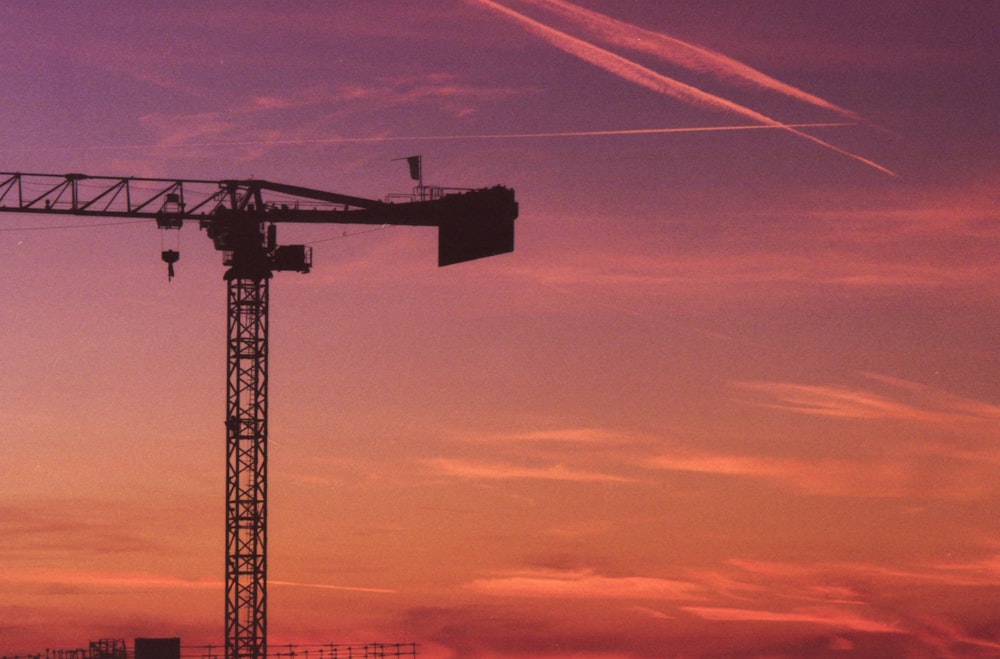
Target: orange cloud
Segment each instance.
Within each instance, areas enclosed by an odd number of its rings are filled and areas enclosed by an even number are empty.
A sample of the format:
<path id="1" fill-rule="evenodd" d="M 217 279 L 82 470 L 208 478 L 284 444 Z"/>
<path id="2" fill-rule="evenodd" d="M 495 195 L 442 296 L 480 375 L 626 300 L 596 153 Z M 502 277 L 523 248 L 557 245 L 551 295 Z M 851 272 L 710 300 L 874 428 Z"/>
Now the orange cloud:
<path id="1" fill-rule="evenodd" d="M 955 621 L 948 621 L 927 612 L 929 604 L 936 596 L 957 597 L 956 589 L 966 589 L 986 601 L 991 599 L 989 588 L 996 589 L 1000 584 L 1000 558 L 994 556 L 965 563 L 946 563 L 887 566 L 870 563 L 798 564 L 732 558 L 726 564 L 740 571 L 729 577 L 735 581 L 754 585 L 752 606 L 704 605 L 684 605 L 677 608 L 705 620 L 768 624 L 775 623 L 804 624 L 835 628 L 842 631 L 880 634 L 889 633 L 912 639 L 924 646 L 935 648 L 944 656 L 960 656 L 962 646 L 994 648 L 999 644 L 992 638 L 979 638 L 970 631 L 977 623 L 964 628 Z M 907 602 L 900 592 L 913 593 L 918 586 L 925 595 Z M 812 604 L 785 609 L 781 605 L 790 601 L 806 601 Z"/>
<path id="2" fill-rule="evenodd" d="M 4 571 L 0 576 L 2 582 L 36 585 L 133 589 L 159 588 L 168 589 L 223 589 L 223 582 L 216 580 L 198 580 L 182 579 L 166 575 L 137 572 L 85 571 L 76 569 L 34 568 L 15 568 Z"/>
<path id="3" fill-rule="evenodd" d="M 474 434 L 474 440 L 495 443 L 524 444 L 552 444 L 600 446 L 598 445 L 618 446 L 623 444 L 644 443 L 652 440 L 651 438 L 642 436 L 634 432 L 614 429 L 591 427 L 566 427 L 492 434 Z M 465 437 L 469 434 L 464 434 L 460 437 Z"/>
<path id="4" fill-rule="evenodd" d="M 573 571 L 538 570 L 515 573 L 503 576 L 475 580 L 466 585 L 467 589 L 480 593 L 501 596 L 553 598 L 637 599 L 650 600 L 670 600 L 700 598 L 703 589 L 695 583 L 651 577 L 609 577 L 599 575 L 589 569 Z"/>
<path id="5" fill-rule="evenodd" d="M 726 564 L 739 568 L 753 579 L 762 577 L 770 583 L 803 584 L 822 584 L 824 589 L 833 588 L 830 592 L 854 602 L 859 596 L 853 589 L 845 585 L 834 583 L 838 579 L 844 582 L 856 580 L 859 576 L 868 581 L 932 584 L 951 587 L 1000 587 L 1000 555 L 993 555 L 978 560 L 949 562 L 939 561 L 889 567 L 870 563 L 838 563 L 806 565 L 745 559 L 730 559 Z M 818 592 L 815 585 L 809 585 L 810 592 Z"/>
<path id="6" fill-rule="evenodd" d="M 744 390 L 763 394 L 767 398 L 757 404 L 804 414 L 848 418 L 891 419 L 948 424 L 959 422 L 995 421 L 1000 419 L 1000 406 L 954 395 L 942 390 L 892 377 L 870 374 L 869 378 L 891 386 L 897 394 L 893 397 L 862 389 L 825 385 L 810 385 L 786 382 L 735 382 L 735 386 Z M 911 396 L 912 402 L 901 402 L 901 392 Z"/>
<path id="7" fill-rule="evenodd" d="M 770 479 L 808 494 L 835 496 L 897 497 L 912 491 L 909 472 L 905 464 L 887 461 L 865 462 L 858 460 L 809 459 L 712 454 L 676 451 L 657 455 L 646 460 L 646 466 L 653 469 L 731 476 Z"/>
<path id="8" fill-rule="evenodd" d="M 447 458 L 438 458 L 424 461 L 431 469 L 440 474 L 464 478 L 496 480 L 552 480 L 559 481 L 621 483 L 630 482 L 632 479 L 608 473 L 578 470 L 558 464 L 541 467 L 529 467 L 516 465 L 481 462 L 477 463 Z"/>
<path id="9" fill-rule="evenodd" d="M 464 103 L 474 99 L 491 101 L 525 94 L 534 90 L 523 88 L 501 87 L 484 87 L 474 86 L 461 82 L 452 75 L 443 73 L 426 76 L 419 79 L 405 78 L 394 79 L 382 78 L 370 84 L 361 84 L 357 83 L 341 86 L 334 97 L 326 100 L 351 101 L 362 100 L 371 101 L 385 107 L 423 102 L 433 102 L 441 104 L 448 109 L 465 108 Z M 455 101 L 463 101 L 462 105 L 454 106 Z"/>
<path id="10" fill-rule="evenodd" d="M 735 608 L 697 607 L 683 606 L 681 609 L 704 619 L 715 621 L 798 623 L 835 627 L 846 630 L 874 633 L 899 633 L 903 631 L 893 624 L 864 618 L 838 609 L 799 610 L 788 612 Z"/>
<path id="11" fill-rule="evenodd" d="M 846 244 L 842 249 L 806 249 L 801 253 L 790 253 L 778 247 L 759 246 L 744 253 L 719 252 L 711 255 L 679 252 L 668 256 L 631 253 L 623 250 L 612 254 L 593 251 L 572 253 L 572 261 L 553 258 L 544 263 L 513 265 L 500 276 L 530 281 L 571 302 L 585 300 L 588 304 L 635 316 L 644 315 L 636 309 L 648 308 L 650 299 L 661 298 L 698 304 L 715 304 L 728 299 L 745 300 L 750 285 L 754 296 L 760 296 L 760 288 L 765 286 L 769 296 L 759 299 L 762 305 L 793 296 L 814 296 L 818 286 L 857 289 L 927 289 L 948 285 L 967 285 L 990 281 L 997 274 L 997 267 L 987 265 L 964 268 L 947 263 L 897 263 L 866 258 Z M 629 300 L 644 300 L 642 307 L 630 308 Z M 608 292 L 608 299 L 593 298 L 599 292 Z M 659 322 L 672 322 L 658 314 Z"/>

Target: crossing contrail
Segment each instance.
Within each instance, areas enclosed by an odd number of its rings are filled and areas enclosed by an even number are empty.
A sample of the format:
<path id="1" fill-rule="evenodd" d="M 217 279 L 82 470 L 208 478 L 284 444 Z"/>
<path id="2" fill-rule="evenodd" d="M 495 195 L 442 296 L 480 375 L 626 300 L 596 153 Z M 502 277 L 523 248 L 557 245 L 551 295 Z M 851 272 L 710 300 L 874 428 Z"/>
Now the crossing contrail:
<path id="1" fill-rule="evenodd" d="M 716 51 L 654 31 L 645 29 L 575 5 L 564 0 L 522 0 L 529 3 L 549 10 L 576 23 L 607 43 L 650 54 L 670 63 L 727 80 L 750 85 L 760 89 L 773 91 L 803 102 L 835 112 L 854 121 L 864 121 L 857 113 L 778 80 L 756 69 Z"/>
<path id="2" fill-rule="evenodd" d="M 551 45 L 622 78 L 656 92 L 696 106 L 735 113 L 770 126 L 783 129 L 805 139 L 895 177 L 896 173 L 875 162 L 829 143 L 745 106 L 707 92 L 654 71 L 628 59 L 551 27 L 491 0 L 469 0 L 475 3 L 502 13 L 519 23 L 527 30 Z"/>

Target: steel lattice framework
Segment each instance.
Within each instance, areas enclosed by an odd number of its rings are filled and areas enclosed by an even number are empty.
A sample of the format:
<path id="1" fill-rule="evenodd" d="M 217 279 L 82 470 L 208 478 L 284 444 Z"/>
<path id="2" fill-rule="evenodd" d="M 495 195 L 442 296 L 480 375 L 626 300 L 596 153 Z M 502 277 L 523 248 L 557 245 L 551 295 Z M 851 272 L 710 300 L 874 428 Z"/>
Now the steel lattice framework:
<path id="1" fill-rule="evenodd" d="M 161 229 L 180 229 L 184 221 L 196 220 L 223 255 L 228 285 L 227 418 L 225 626 L 227 659 L 262 659 L 267 656 L 266 543 L 267 503 L 267 382 L 269 281 L 276 271 L 309 272 L 312 264 L 311 249 L 305 245 L 277 245 L 276 225 L 280 223 L 404 225 L 438 227 L 438 264 L 444 266 L 512 251 L 514 247 L 514 221 L 519 213 L 513 190 L 500 186 L 472 190 L 428 187 L 422 183 L 402 201 L 391 203 L 260 180 L 195 180 L 20 173 L 0 173 L 0 212 L 91 217 L 122 217 L 154 220 Z M 165 249 L 162 254 L 172 278 L 179 252 Z"/>
<path id="2" fill-rule="evenodd" d="M 226 597 L 226 656 L 232 659 L 252 659 L 266 655 L 266 603 L 267 402 L 268 312 L 269 278 L 248 278 L 231 271 L 228 280 L 227 480 L 226 539 L 227 552 L 225 581 Z"/>

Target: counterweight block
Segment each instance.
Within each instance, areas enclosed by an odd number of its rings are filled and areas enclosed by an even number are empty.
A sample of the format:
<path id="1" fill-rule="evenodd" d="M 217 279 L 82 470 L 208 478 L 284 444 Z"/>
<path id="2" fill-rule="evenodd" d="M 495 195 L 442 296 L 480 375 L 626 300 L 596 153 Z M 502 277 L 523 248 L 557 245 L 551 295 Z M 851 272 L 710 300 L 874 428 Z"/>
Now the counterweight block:
<path id="1" fill-rule="evenodd" d="M 513 190 L 500 186 L 491 188 L 474 190 L 461 194 L 448 195 L 435 202 L 440 213 L 438 266 L 446 266 L 514 251 L 514 222 L 518 215 L 518 209 Z"/>

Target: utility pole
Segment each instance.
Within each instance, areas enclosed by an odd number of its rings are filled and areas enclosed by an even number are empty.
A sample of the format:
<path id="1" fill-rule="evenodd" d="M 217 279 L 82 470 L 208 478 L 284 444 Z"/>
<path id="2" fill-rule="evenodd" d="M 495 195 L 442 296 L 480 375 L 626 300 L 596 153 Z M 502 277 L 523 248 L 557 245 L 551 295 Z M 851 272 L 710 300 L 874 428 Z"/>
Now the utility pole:
<path id="1" fill-rule="evenodd" d="M 261 180 L 228 180 L 220 181 L 44 174 L 0 173 L 0 212 L 151 219 L 163 230 L 180 229 L 184 221 L 196 220 L 223 256 L 227 286 L 227 404 L 225 420 L 227 455 L 226 492 L 225 642 L 227 659 L 265 659 L 267 652 L 267 545 L 268 347 L 269 283 L 275 271 L 309 272 L 312 265 L 311 249 L 305 245 L 278 245 L 276 228 L 279 223 L 400 225 L 438 227 L 438 264 L 443 266 L 514 251 L 514 221 L 519 213 L 513 190 L 499 186 L 479 189 L 424 188 L 421 175 L 419 197 L 398 203 L 390 203 Z M 172 279 L 180 255 L 176 249 L 162 249 L 161 256 Z"/>

